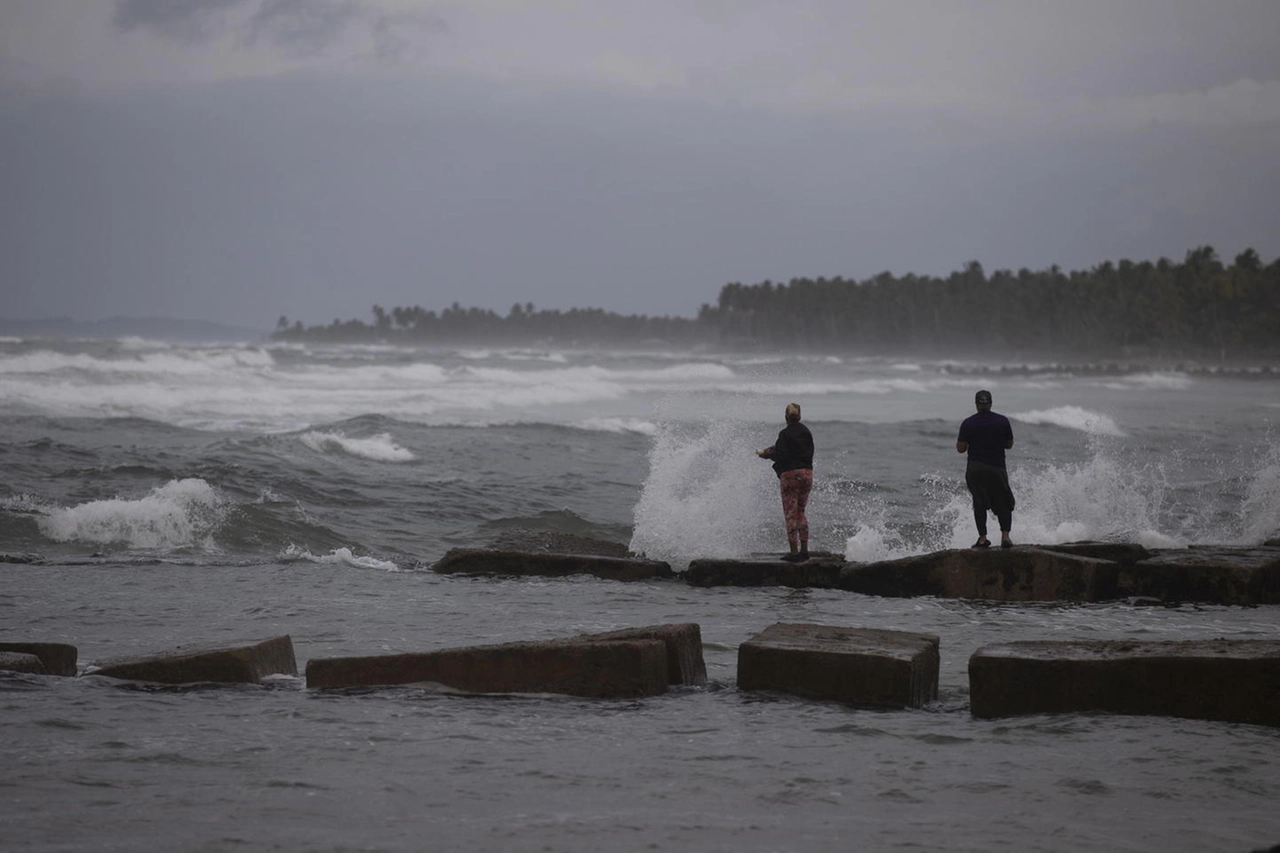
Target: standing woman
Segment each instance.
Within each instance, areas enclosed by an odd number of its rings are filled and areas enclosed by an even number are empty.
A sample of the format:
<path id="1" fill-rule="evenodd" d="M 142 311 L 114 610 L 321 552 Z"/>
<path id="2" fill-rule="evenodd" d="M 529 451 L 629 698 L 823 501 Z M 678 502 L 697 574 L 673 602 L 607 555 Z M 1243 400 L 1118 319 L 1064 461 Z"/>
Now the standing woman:
<path id="1" fill-rule="evenodd" d="M 774 461 L 772 467 L 778 475 L 790 552 L 782 559 L 797 562 L 809 559 L 808 541 L 809 531 L 805 512 L 812 485 L 812 466 L 814 443 L 810 430 L 801 421 L 801 407 L 795 402 L 787 404 L 785 411 L 786 426 L 780 431 L 774 445 L 757 451 L 757 456 Z"/>

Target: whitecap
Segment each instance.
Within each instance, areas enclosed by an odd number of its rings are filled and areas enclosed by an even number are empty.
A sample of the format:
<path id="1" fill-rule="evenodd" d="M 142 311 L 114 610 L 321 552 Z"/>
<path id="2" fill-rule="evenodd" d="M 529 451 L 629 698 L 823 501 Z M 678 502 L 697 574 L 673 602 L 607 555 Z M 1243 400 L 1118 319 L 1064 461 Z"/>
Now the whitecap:
<path id="1" fill-rule="evenodd" d="M 578 425 L 583 429 L 594 431 L 617 433 L 635 433 L 652 436 L 657 432 L 657 426 L 652 422 L 635 418 L 613 417 L 598 417 L 587 419 Z"/>
<path id="2" fill-rule="evenodd" d="M 331 550 L 328 554 L 314 555 L 307 549 L 291 544 L 280 553 L 280 559 L 287 561 L 301 561 L 322 564 L 336 564 L 359 568 L 374 569 L 392 572 L 404 571 L 397 563 L 368 556 L 356 556 L 349 548 L 343 547 Z"/>
<path id="3" fill-rule="evenodd" d="M 194 546 L 212 549 L 212 534 L 223 517 L 224 500 L 211 485 L 198 477 L 169 482 L 153 489 L 147 496 L 134 500 L 119 498 L 92 501 L 72 507 L 51 510 L 35 519 L 44 536 L 63 542 L 123 543 L 132 548 L 169 549 Z"/>
<path id="4" fill-rule="evenodd" d="M 397 445 L 389 433 L 383 433 L 366 438 L 349 438 L 339 431 L 322 432 L 310 431 L 299 436 L 299 440 L 307 447 L 320 453 L 337 452 L 359 458 L 384 462 L 405 462 L 415 460 L 415 455 L 410 451 Z"/>
<path id="5" fill-rule="evenodd" d="M 1037 410 L 1008 415 L 1011 419 L 1024 423 L 1038 425 L 1052 425 L 1082 431 L 1090 434 L 1117 437 L 1124 437 L 1126 434 L 1110 416 L 1075 406 L 1062 406 L 1049 409 Z"/>

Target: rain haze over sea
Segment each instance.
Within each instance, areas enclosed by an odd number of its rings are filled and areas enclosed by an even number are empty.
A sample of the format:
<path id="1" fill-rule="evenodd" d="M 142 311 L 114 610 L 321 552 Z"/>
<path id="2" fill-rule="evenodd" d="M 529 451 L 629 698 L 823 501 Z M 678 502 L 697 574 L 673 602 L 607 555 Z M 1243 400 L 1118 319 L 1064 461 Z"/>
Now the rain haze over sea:
<path id="1" fill-rule="evenodd" d="M 685 566 L 690 559 L 784 549 L 775 476 L 752 450 L 773 440 L 786 402 L 799 401 L 817 442 L 812 547 L 864 561 L 970 545 L 973 533 L 954 432 L 981 386 L 1012 421 L 1016 542 L 1135 541 L 1151 547 L 1262 543 L 1280 527 L 1280 398 L 1275 377 L 1168 369 L 1119 370 L 832 356 L 289 344 L 173 344 L 141 339 L 0 339 L 0 551 L 35 561 L 0 563 L 0 639 L 77 644 L 82 666 L 106 657 L 291 634 L 299 660 L 544 638 L 666 622 L 701 624 L 710 685 L 637 701 L 461 696 L 413 687 L 336 694 L 306 690 L 301 678 L 273 677 L 260 686 L 164 688 L 34 676 L 0 678 L 5 730 L 0 812 L 9 844 L 31 850 L 544 850 L 824 850 L 828 849 L 1251 850 L 1279 842 L 1280 732 L 1262 726 L 1087 714 L 977 721 L 968 714 L 966 659 L 979 646 L 1008 640 L 1275 638 L 1276 606 L 1006 605 L 930 598 L 882 599 L 828 590 L 690 587 L 677 580 L 626 584 L 593 579 L 477 579 L 433 574 L 428 567 L 451 547 L 589 539 Z M 941 637 L 940 700 L 922 711 L 873 711 L 736 690 L 737 645 L 777 620 L 937 633 Z"/>

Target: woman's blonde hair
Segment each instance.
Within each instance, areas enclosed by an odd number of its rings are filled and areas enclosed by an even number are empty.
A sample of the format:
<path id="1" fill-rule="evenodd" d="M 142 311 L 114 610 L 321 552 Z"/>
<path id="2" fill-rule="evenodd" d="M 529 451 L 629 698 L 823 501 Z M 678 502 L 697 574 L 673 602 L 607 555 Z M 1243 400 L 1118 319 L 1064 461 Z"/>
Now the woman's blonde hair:
<path id="1" fill-rule="evenodd" d="M 801 408 L 799 404 L 792 402 L 787 405 L 785 409 L 785 417 L 788 422 L 797 421 L 801 420 Z"/>

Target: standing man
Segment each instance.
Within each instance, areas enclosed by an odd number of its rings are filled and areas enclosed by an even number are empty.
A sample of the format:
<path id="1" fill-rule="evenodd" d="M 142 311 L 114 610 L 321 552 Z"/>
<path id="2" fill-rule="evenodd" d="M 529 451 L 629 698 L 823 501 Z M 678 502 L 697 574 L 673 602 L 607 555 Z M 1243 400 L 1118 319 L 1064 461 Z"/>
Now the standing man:
<path id="1" fill-rule="evenodd" d="M 786 405 L 784 414 L 786 425 L 779 433 L 773 446 L 756 451 L 758 456 L 774 461 L 772 467 L 778 475 L 790 552 L 782 559 L 796 562 L 809 560 L 809 529 L 805 512 L 812 487 L 812 463 L 814 452 L 814 442 L 810 430 L 801 422 L 801 407 L 795 402 Z"/>
<path id="2" fill-rule="evenodd" d="M 991 411 L 992 395 L 988 390 L 979 390 L 975 396 L 976 413 L 963 421 L 960 427 L 956 445 L 957 453 L 968 453 L 965 481 L 972 496 L 974 516 L 979 537 L 973 548 L 988 548 L 991 544 L 987 537 L 987 511 L 995 512 L 1001 531 L 1001 548 L 1011 548 L 1013 544 L 1010 538 L 1011 522 L 1015 501 L 1009 486 L 1004 452 L 1013 447 L 1013 435 L 1010 421 L 1004 416 Z"/>

